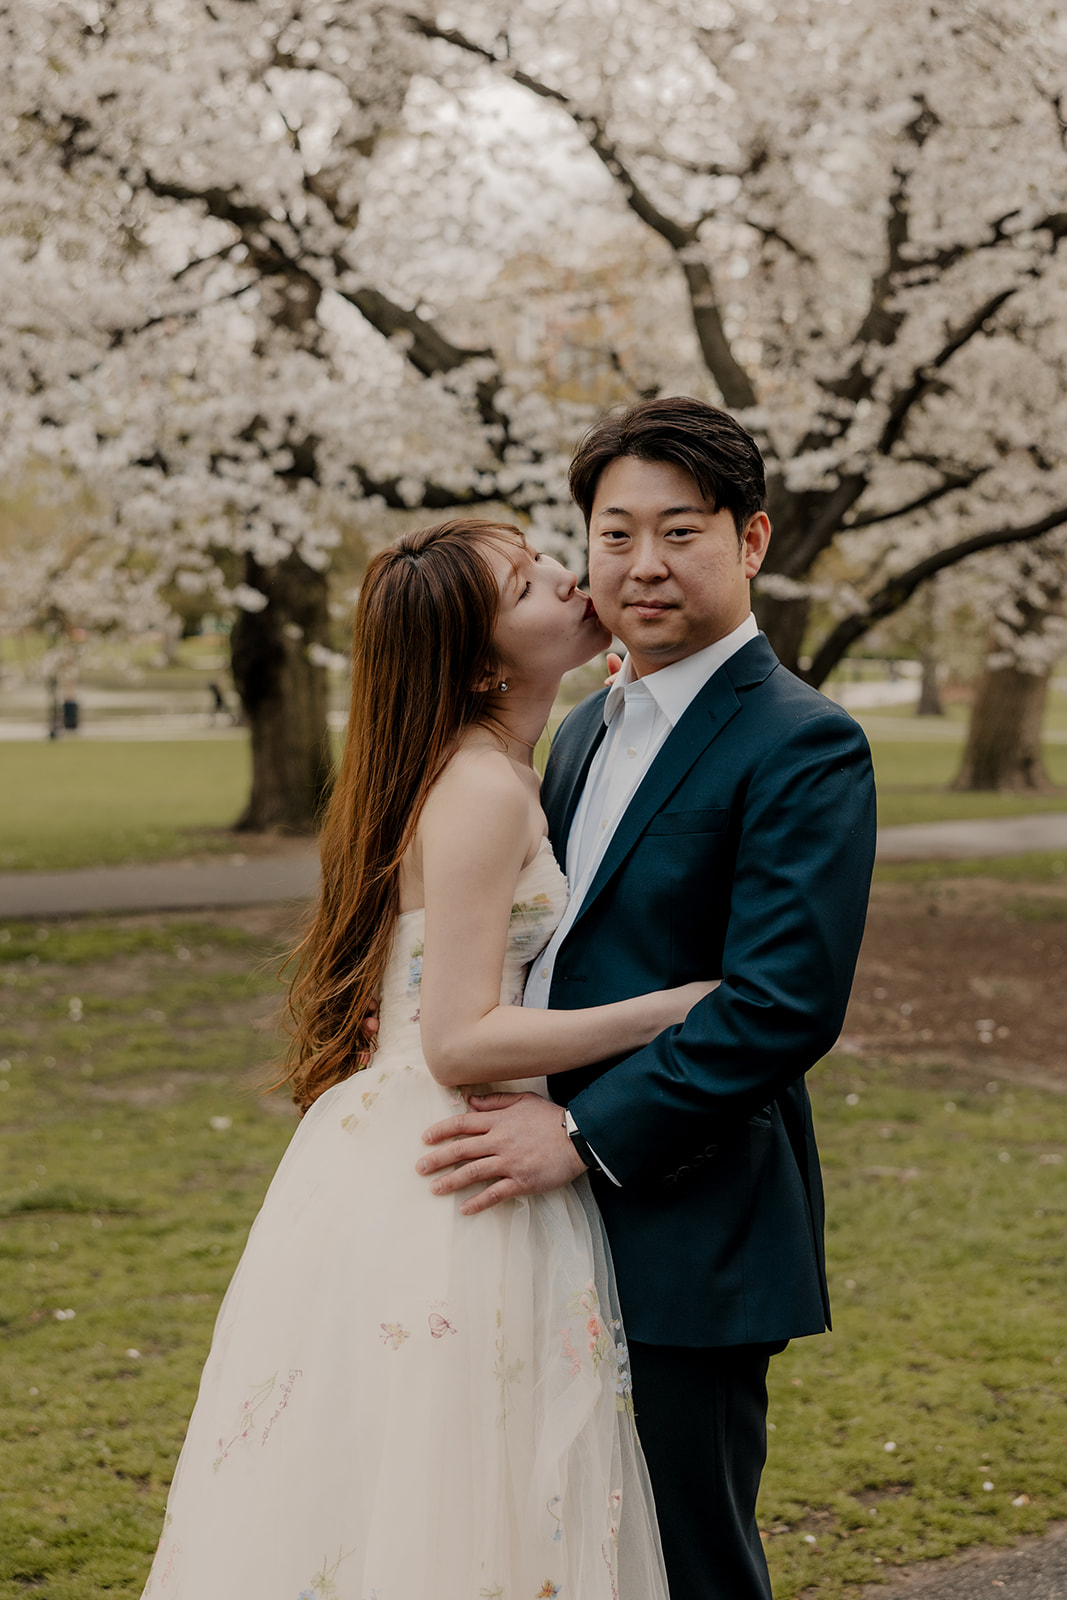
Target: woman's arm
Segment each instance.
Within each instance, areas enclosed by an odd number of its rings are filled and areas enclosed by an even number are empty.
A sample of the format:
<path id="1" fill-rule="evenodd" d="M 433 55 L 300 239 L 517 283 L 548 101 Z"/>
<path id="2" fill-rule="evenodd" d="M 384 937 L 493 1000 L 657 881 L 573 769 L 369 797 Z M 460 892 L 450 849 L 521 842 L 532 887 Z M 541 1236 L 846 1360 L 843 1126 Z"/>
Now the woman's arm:
<path id="1" fill-rule="evenodd" d="M 541 816 L 528 790 L 503 755 L 480 751 L 459 753 L 433 790 L 418 825 L 425 904 L 425 932 L 420 1009 L 421 1034 L 425 1059 L 436 1081 L 451 1086 L 503 1079 L 533 1077 L 586 1065 L 647 1045 L 666 1028 L 681 1022 L 692 1005 L 716 985 L 695 984 L 578 1011 L 550 1011 L 500 1005 L 500 986 L 516 885 L 525 860 L 536 846 Z"/>

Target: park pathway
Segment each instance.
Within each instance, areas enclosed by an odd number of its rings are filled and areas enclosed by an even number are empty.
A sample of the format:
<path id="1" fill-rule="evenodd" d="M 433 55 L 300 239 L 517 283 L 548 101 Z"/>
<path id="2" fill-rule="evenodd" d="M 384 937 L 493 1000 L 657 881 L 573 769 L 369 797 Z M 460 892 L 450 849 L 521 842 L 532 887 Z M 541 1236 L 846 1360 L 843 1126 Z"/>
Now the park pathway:
<path id="1" fill-rule="evenodd" d="M 209 860 L 168 862 L 62 871 L 0 873 L 0 918 L 48 917 L 111 912 L 121 913 L 223 908 L 307 900 L 314 894 L 318 879 L 317 849 L 309 842 L 280 855 L 251 857 L 237 855 Z M 878 836 L 879 861 L 986 858 L 1037 851 L 1067 851 L 1067 812 L 1007 818 L 909 825 L 881 829 Z"/>
<path id="2" fill-rule="evenodd" d="M 1044 1536 L 1027 1538 L 1014 1548 L 986 1550 L 947 1562 L 922 1563 L 909 1569 L 905 1577 L 891 1577 L 887 1583 L 865 1586 L 862 1600 L 1067 1600 L 1067 1523 L 1057 1523 Z"/>

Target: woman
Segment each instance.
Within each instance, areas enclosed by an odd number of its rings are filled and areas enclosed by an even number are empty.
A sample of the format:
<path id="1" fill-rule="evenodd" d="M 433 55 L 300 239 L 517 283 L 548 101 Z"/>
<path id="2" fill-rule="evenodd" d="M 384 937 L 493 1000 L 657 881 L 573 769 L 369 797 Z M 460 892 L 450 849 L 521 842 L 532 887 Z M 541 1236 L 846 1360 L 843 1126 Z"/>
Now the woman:
<path id="1" fill-rule="evenodd" d="M 463 1216 L 458 1201 L 436 1199 L 415 1172 L 421 1130 L 463 1102 L 463 1085 L 531 1080 L 642 1046 L 714 986 L 702 984 L 567 1014 L 520 1007 L 525 966 L 547 941 L 565 906 L 566 885 L 547 845 L 532 755 L 563 674 L 608 644 L 594 610 L 565 568 L 531 550 L 515 527 L 466 520 L 409 533 L 370 563 L 355 619 L 350 735 L 322 835 L 323 888 L 291 991 L 293 1096 L 306 1113 L 275 1177 L 221 1311 L 146 1595 L 194 1600 L 507 1600 L 666 1600 L 650 1496 L 628 1409 L 628 1376 L 601 1232 L 585 1185 Z M 376 1041 L 365 1020 L 380 996 L 380 1031 Z"/>

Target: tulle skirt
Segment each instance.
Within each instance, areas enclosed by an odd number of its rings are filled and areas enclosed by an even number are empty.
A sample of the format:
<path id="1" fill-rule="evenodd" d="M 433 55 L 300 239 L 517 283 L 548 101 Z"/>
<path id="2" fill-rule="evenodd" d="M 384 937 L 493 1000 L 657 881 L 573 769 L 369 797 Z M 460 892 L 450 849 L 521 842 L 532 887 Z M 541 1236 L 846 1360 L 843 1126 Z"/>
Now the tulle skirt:
<path id="1" fill-rule="evenodd" d="M 650 1491 L 633 1424 L 626 1356 L 600 1219 L 585 1183 L 464 1218 L 454 1197 L 435 1197 L 414 1170 L 423 1128 L 456 1110 L 457 1096 L 436 1084 L 414 1051 L 398 1051 L 325 1093 L 306 1115 L 279 1167 L 222 1307 L 169 1502 L 166 1522 L 145 1595 L 164 1600 L 667 1600 Z"/>

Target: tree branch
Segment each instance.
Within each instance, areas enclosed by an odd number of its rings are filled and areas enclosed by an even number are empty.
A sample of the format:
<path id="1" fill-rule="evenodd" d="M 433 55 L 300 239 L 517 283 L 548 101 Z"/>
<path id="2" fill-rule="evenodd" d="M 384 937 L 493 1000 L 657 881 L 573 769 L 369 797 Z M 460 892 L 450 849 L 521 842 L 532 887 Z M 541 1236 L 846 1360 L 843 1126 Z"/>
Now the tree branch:
<path id="1" fill-rule="evenodd" d="M 849 531 L 868 527 L 894 520 L 926 508 L 953 491 L 971 487 L 989 468 L 983 467 L 968 470 L 964 473 L 951 473 L 946 475 L 941 483 L 908 502 L 886 511 L 860 514 L 845 525 Z"/>
<path id="2" fill-rule="evenodd" d="M 682 267 L 688 289 L 695 328 L 706 365 L 728 405 L 742 410 L 758 404 L 753 380 L 734 355 L 725 332 L 711 271 L 702 260 L 688 258 L 697 243 L 700 223 L 681 224 L 659 209 L 629 170 L 600 120 L 581 109 L 566 93 L 532 77 L 456 29 L 443 29 L 419 16 L 408 14 L 408 23 L 426 38 L 440 40 L 495 68 L 532 93 L 559 106 L 569 116 L 620 191 L 627 206 L 647 226 L 667 242 Z"/>
<path id="3" fill-rule="evenodd" d="M 1057 509 L 1038 521 L 1021 527 L 991 530 L 934 553 L 904 572 L 889 579 L 868 601 L 864 612 L 842 619 L 821 644 L 808 670 L 799 675 L 818 688 L 851 646 L 877 623 L 899 610 L 923 583 L 936 574 L 984 550 L 1032 541 L 1067 523 L 1067 505 Z"/>

